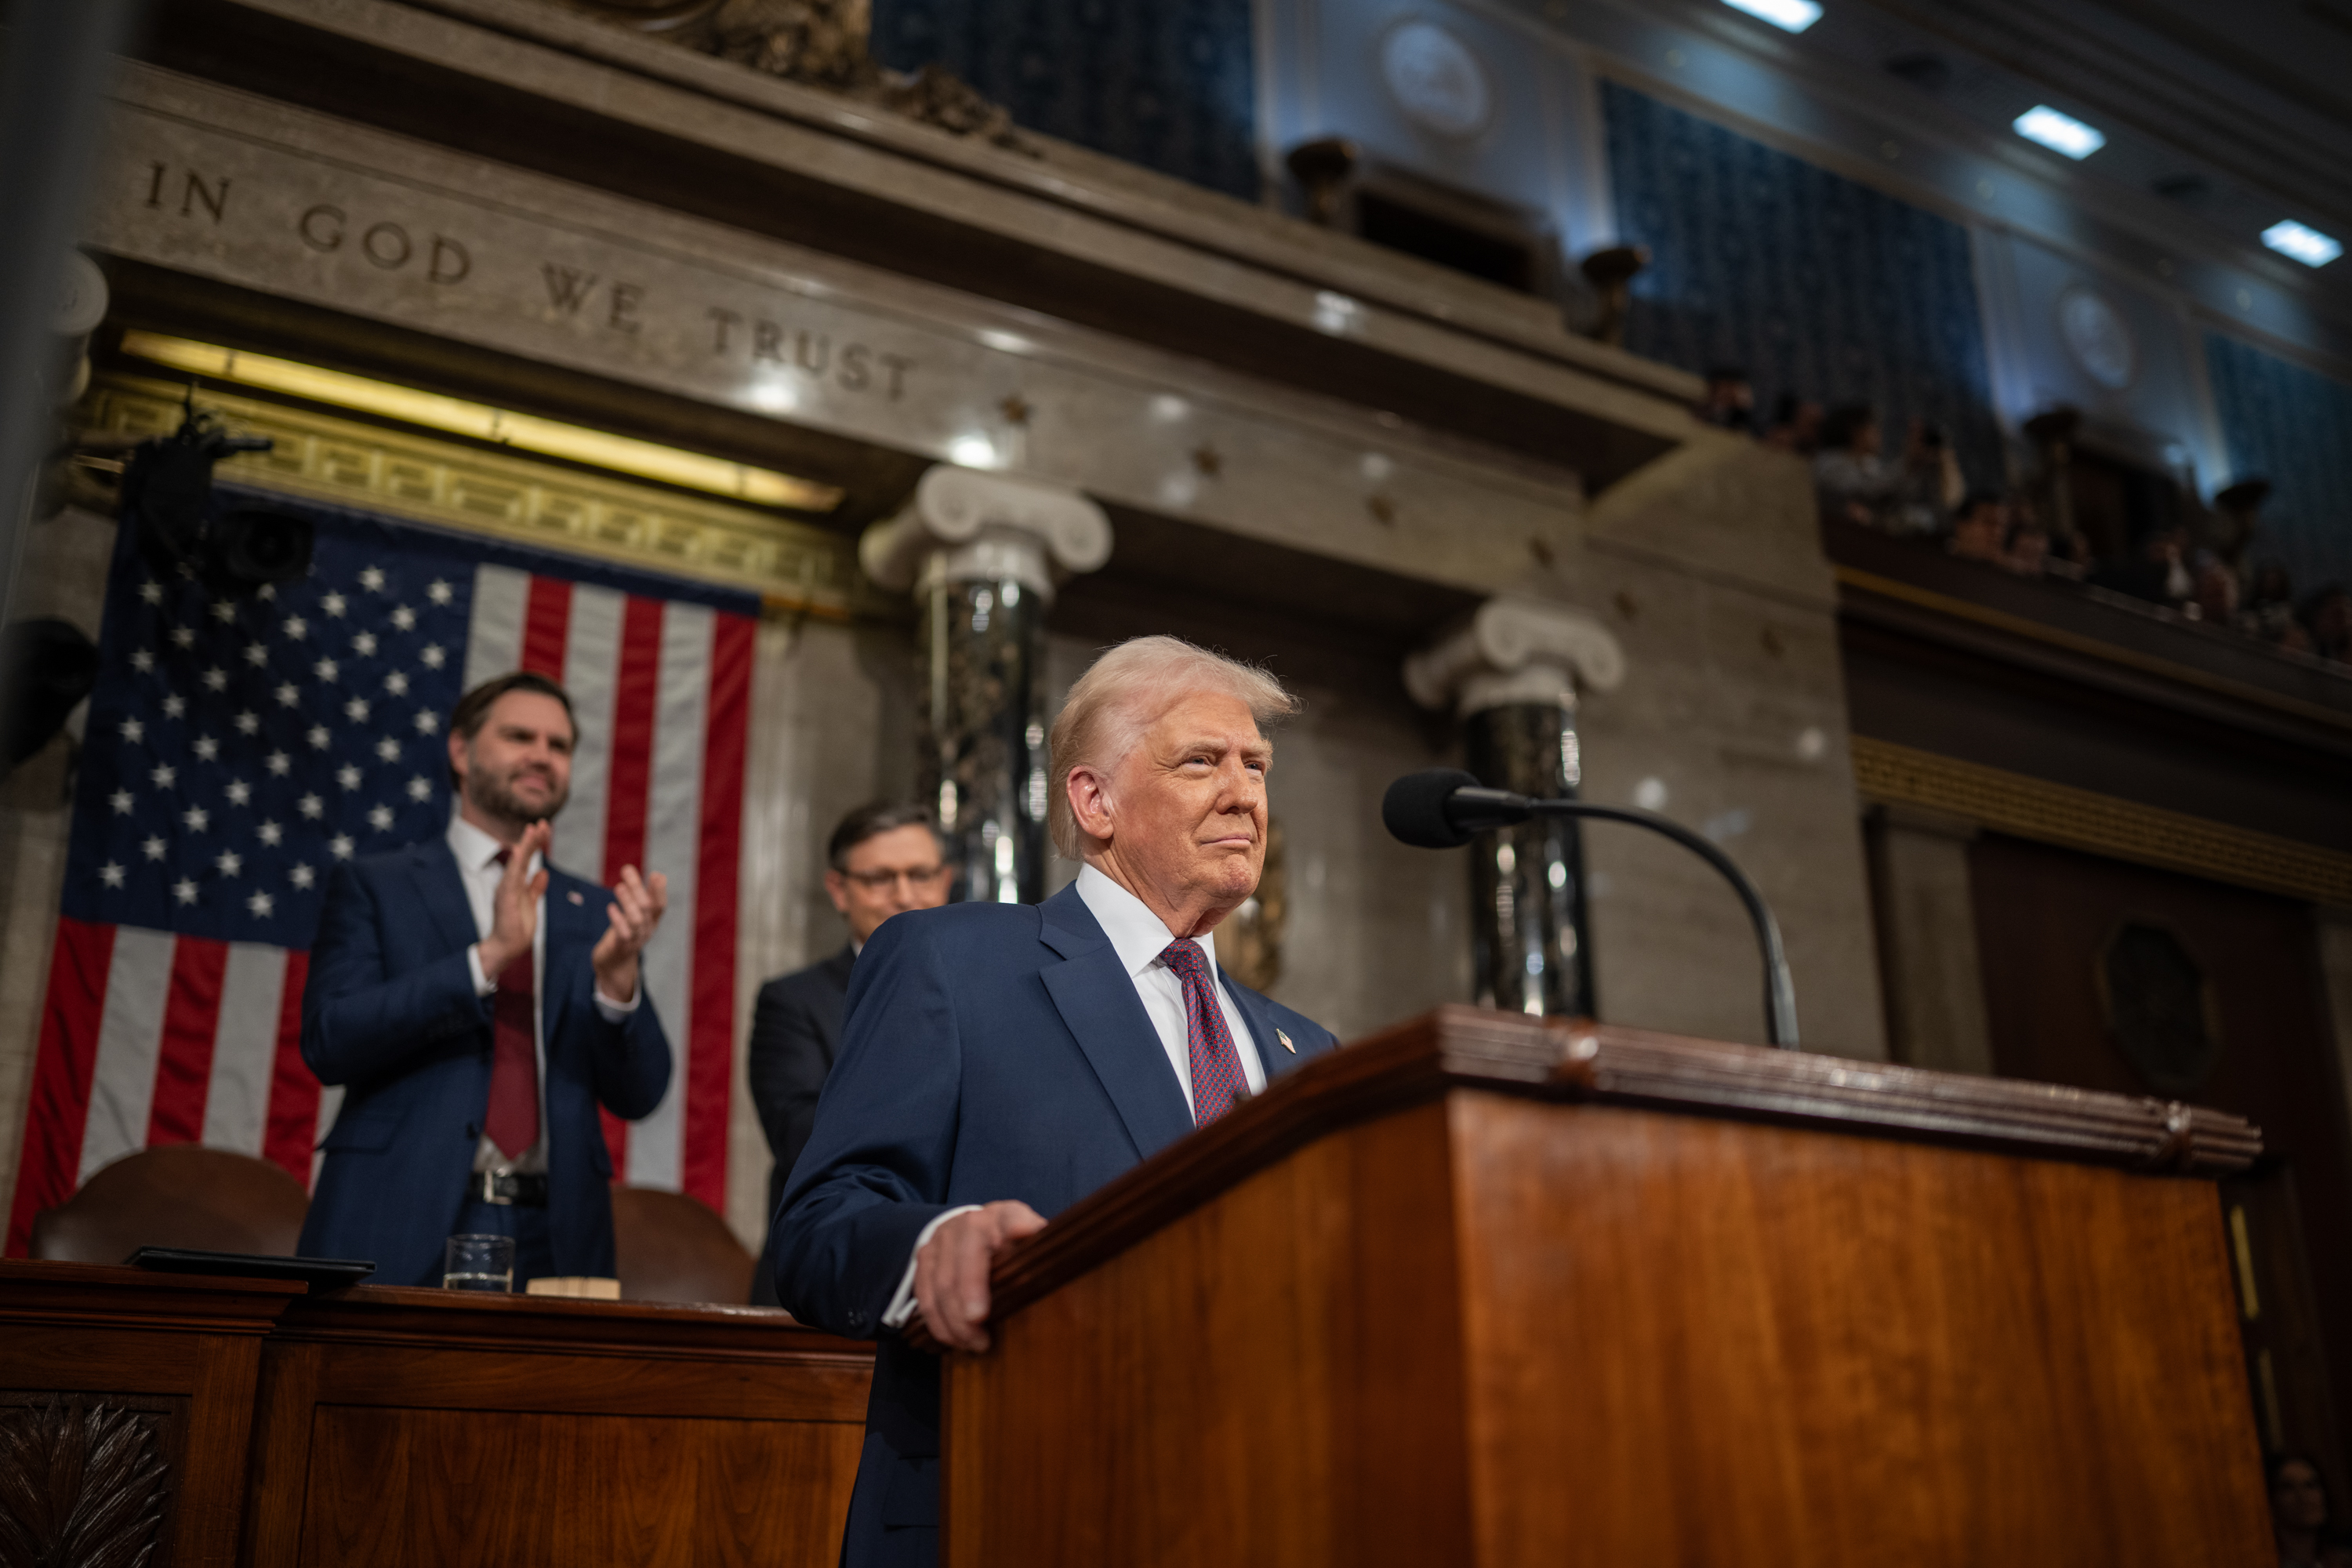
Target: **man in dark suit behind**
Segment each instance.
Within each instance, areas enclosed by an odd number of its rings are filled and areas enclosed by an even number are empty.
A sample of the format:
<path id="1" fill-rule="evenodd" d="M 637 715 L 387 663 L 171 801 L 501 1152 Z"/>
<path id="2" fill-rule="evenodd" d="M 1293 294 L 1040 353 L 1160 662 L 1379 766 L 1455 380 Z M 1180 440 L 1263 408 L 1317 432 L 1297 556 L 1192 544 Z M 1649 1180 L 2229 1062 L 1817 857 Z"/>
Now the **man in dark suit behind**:
<path id="1" fill-rule="evenodd" d="M 950 877 L 929 811 L 910 803 L 877 802 L 860 806 L 843 818 L 828 840 L 824 890 L 849 928 L 848 943 L 821 962 L 767 982 L 758 994 L 747 1058 L 748 1085 L 773 1157 L 768 1195 L 772 1219 L 787 1178 L 813 1128 L 820 1092 L 835 1059 L 856 954 L 884 921 L 902 911 L 937 907 L 946 900 Z M 764 1250 L 753 1287 L 756 1304 L 776 1305 L 771 1255 Z"/>
<path id="2" fill-rule="evenodd" d="M 954 1351 L 986 1350 L 990 1263 L 1062 1210 L 1336 1042 L 1326 1029 L 1224 976 L 1216 964 L 1213 928 L 1255 891 L 1265 848 L 1265 776 L 1272 751 L 1259 726 L 1297 705 L 1269 675 L 1170 637 L 1143 637 L 1109 651 L 1074 686 L 1052 732 L 1049 817 L 1056 847 L 1084 865 L 1075 884 L 1037 907 L 969 902 L 895 918 L 875 933 L 854 970 L 840 1052 L 772 1228 L 782 1303 L 803 1321 L 845 1335 L 878 1337 L 866 1435 L 845 1531 L 844 1568 L 928 1568 L 938 1561 L 939 1363 L 895 1332 L 919 1312 L 929 1333 Z"/>
<path id="3" fill-rule="evenodd" d="M 381 1284 L 439 1284 L 445 1238 L 456 1233 L 513 1237 L 516 1289 L 538 1275 L 613 1275 L 614 1268 L 609 1159 L 597 1108 L 634 1120 L 654 1110 L 670 1079 L 670 1047 L 639 982 L 639 955 L 666 909 L 666 879 L 627 867 L 609 890 L 544 865 L 551 820 L 566 803 L 575 731 L 568 696 L 547 678 L 520 671 L 478 684 L 452 710 L 446 744 L 457 807 L 444 836 L 337 867 L 329 886 L 302 1000 L 301 1055 L 321 1082 L 346 1087 L 297 1250 L 310 1256 L 373 1258 Z"/>

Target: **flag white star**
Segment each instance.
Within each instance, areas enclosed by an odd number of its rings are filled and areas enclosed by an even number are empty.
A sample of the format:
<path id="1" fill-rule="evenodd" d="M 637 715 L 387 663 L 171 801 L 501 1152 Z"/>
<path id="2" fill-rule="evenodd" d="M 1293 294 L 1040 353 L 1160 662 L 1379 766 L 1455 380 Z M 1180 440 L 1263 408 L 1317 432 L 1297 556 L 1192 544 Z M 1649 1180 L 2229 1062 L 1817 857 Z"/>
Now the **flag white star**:
<path id="1" fill-rule="evenodd" d="M 339 834 L 329 841 L 330 849 L 336 858 L 346 859 L 350 858 L 353 851 L 355 842 L 347 835 Z"/>
<path id="2" fill-rule="evenodd" d="M 193 744 L 193 751 L 198 759 L 208 762 L 216 760 L 218 750 L 218 742 L 210 736 L 199 736 Z"/>
<path id="3" fill-rule="evenodd" d="M 268 771 L 275 776 L 287 776 L 290 769 L 290 756 L 281 749 L 269 753 L 265 762 Z"/>
<path id="4" fill-rule="evenodd" d="M 248 644 L 243 653 L 247 663 L 257 668 L 267 666 L 268 651 L 265 644 L 258 642 Z"/>
<path id="5" fill-rule="evenodd" d="M 338 679 L 339 666 L 333 659 L 321 658 L 313 667 L 314 673 L 322 682 L 332 682 Z"/>
<path id="6" fill-rule="evenodd" d="M 307 636 L 308 623 L 303 617 L 297 616 L 288 617 L 280 623 L 280 630 L 291 640 L 300 640 Z"/>
<path id="7" fill-rule="evenodd" d="M 151 836 L 142 843 L 142 850 L 147 859 L 160 862 L 164 857 L 168 848 L 166 842 L 159 837 Z"/>
<path id="8" fill-rule="evenodd" d="M 185 710 L 185 700 L 175 693 L 165 696 L 161 705 L 164 716 L 176 719 L 184 716 Z"/>
<path id="9" fill-rule="evenodd" d="M 370 710 L 368 702 L 363 699 L 354 698 L 345 702 L 344 709 L 347 718 L 355 723 L 365 721 L 369 715 Z"/>
<path id="10" fill-rule="evenodd" d="M 377 650 L 377 638 L 373 632 L 362 632 L 353 637 L 352 643 L 354 651 L 362 656 L 373 656 Z"/>
<path id="11" fill-rule="evenodd" d="M 260 842 L 267 847 L 277 847 L 282 843 L 283 828 L 273 820 L 265 820 L 256 830 Z"/>
<path id="12" fill-rule="evenodd" d="M 331 738 L 329 731 L 322 725 L 312 726 L 306 735 L 309 743 L 315 749 L 326 749 L 331 742 Z"/>
<path id="13" fill-rule="evenodd" d="M 143 722 L 134 718 L 126 718 L 121 721 L 119 730 L 121 739 L 128 742 L 138 743 L 143 740 Z"/>
<path id="14" fill-rule="evenodd" d="M 235 620 L 236 608 L 233 602 L 225 599 L 215 601 L 211 607 L 211 612 L 215 619 L 224 624 L 231 623 Z"/>
<path id="15" fill-rule="evenodd" d="M 125 884 L 125 868 L 119 863 L 110 861 L 100 868 L 99 874 L 103 884 L 110 889 L 122 889 Z"/>
<path id="16" fill-rule="evenodd" d="M 247 908 L 256 917 L 267 918 L 273 912 L 274 901 L 270 894 L 257 890 L 247 900 Z"/>
<path id="17" fill-rule="evenodd" d="M 436 605 L 446 605 L 453 601 L 453 590 L 448 583 L 437 579 L 428 586 L 427 595 Z"/>
<path id="18" fill-rule="evenodd" d="M 154 667 L 154 658 L 149 650 L 142 648 L 132 651 L 129 661 L 135 669 L 142 673 L 152 672 Z"/>
<path id="19" fill-rule="evenodd" d="M 340 786 L 347 791 L 356 790 L 362 780 L 362 772 L 356 765 L 346 763 L 336 771 L 335 777 Z"/>
<path id="20" fill-rule="evenodd" d="M 419 658 L 426 667 L 436 669 L 442 667 L 446 659 L 445 650 L 438 644 L 427 644 L 420 652 Z"/>
<path id="21" fill-rule="evenodd" d="M 407 605 L 402 605 L 395 607 L 391 614 L 390 620 L 396 628 L 403 631 L 413 630 L 415 621 L 415 612 Z"/>
<path id="22" fill-rule="evenodd" d="M 225 794 L 231 804 L 241 806 L 249 805 L 251 796 L 251 786 L 241 779 L 232 779 L 226 787 Z"/>
<path id="23" fill-rule="evenodd" d="M 404 672 L 395 669 L 387 673 L 383 683 L 386 690 L 395 696 L 403 696 L 406 694 L 409 684 L 408 679 Z"/>
<path id="24" fill-rule="evenodd" d="M 289 879 L 294 887 L 300 889 L 309 889 L 314 885 L 315 872 L 308 863 L 297 863 L 289 870 Z"/>
<path id="25" fill-rule="evenodd" d="M 322 609 L 330 617 L 341 617 L 345 613 L 347 603 L 345 597 L 339 593 L 331 591 L 322 596 L 320 602 Z"/>
<path id="26" fill-rule="evenodd" d="M 142 584 L 138 593 L 142 600 L 150 605 L 160 605 L 163 596 L 163 591 L 161 584 L 151 579 Z"/>
<path id="27" fill-rule="evenodd" d="M 428 780 L 421 775 L 412 777 L 406 787 L 409 798 L 414 801 L 421 803 L 427 801 L 431 794 L 431 785 Z"/>
<path id="28" fill-rule="evenodd" d="M 291 682 L 281 683 L 276 689 L 274 695 L 277 700 L 281 706 L 290 708 L 295 707 L 299 704 L 299 695 L 298 688 Z"/>
<path id="29" fill-rule="evenodd" d="M 199 832 L 206 830 L 209 825 L 209 813 L 200 806 L 191 806 L 183 815 L 182 821 L 190 830 Z"/>
<path id="30" fill-rule="evenodd" d="M 240 875 L 243 864 L 242 858 L 233 851 L 225 850 L 215 858 L 215 866 L 224 876 L 233 877 Z"/>
<path id="31" fill-rule="evenodd" d="M 274 601 L 277 596 L 277 588 L 275 584 L 264 584 L 257 591 L 257 596 L 260 599 L 266 601 Z"/>
<path id="32" fill-rule="evenodd" d="M 320 796 L 314 793 L 307 793 L 298 800 L 298 807 L 303 816 L 316 820 L 321 816 L 323 812 L 323 802 Z"/>
<path id="33" fill-rule="evenodd" d="M 437 731 L 439 721 L 438 715 L 431 710 L 419 710 L 415 717 L 415 725 L 421 734 L 432 734 Z"/>
<path id="34" fill-rule="evenodd" d="M 386 580 L 384 573 L 378 567 L 371 565 L 360 572 L 358 579 L 362 586 L 371 592 L 381 592 Z"/>
<path id="35" fill-rule="evenodd" d="M 388 735 L 379 740 L 375 748 L 379 759 L 386 763 L 396 762 L 401 754 L 399 742 Z"/>
<path id="36" fill-rule="evenodd" d="M 371 826 L 379 831 L 390 829 L 395 816 L 388 805 L 378 804 L 368 811 L 367 819 Z"/>
<path id="37" fill-rule="evenodd" d="M 202 683 L 208 690 L 218 692 L 225 690 L 226 683 L 226 673 L 221 667 L 215 666 L 207 668 L 201 677 Z"/>
<path id="38" fill-rule="evenodd" d="M 176 783 L 176 769 L 169 764 L 162 764 L 152 770 L 150 775 L 152 782 L 159 788 L 172 788 Z"/>
<path id="39" fill-rule="evenodd" d="M 110 800 L 112 810 L 118 815 L 130 815 L 133 809 L 134 803 L 132 795 L 126 789 L 118 789 L 110 795 Z"/>
<path id="40" fill-rule="evenodd" d="M 235 717 L 233 723 L 240 733 L 249 736 L 256 734 L 259 727 L 257 715 L 249 710 L 242 710 Z"/>
<path id="41" fill-rule="evenodd" d="M 168 634 L 170 641 L 175 646 L 184 649 L 193 646 L 194 639 L 194 630 L 187 627 L 175 627 Z"/>
<path id="42" fill-rule="evenodd" d="M 177 901 L 183 904 L 193 904 L 196 902 L 198 890 L 195 883 L 192 880 L 184 878 L 173 885 L 173 892 Z"/>

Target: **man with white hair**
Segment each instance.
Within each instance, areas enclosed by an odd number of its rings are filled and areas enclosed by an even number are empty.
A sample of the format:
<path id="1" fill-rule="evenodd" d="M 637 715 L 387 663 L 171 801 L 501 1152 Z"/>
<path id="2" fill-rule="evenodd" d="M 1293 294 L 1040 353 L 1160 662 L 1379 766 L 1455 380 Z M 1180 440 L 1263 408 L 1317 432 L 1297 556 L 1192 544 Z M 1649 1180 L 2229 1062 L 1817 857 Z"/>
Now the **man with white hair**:
<path id="1" fill-rule="evenodd" d="M 799 1319 L 845 1335 L 880 1336 L 866 1435 L 843 1545 L 845 1568 L 910 1568 L 938 1562 L 939 1367 L 892 1332 L 916 1317 L 950 1349 L 985 1351 L 991 1262 L 1059 1211 L 1336 1042 L 1328 1031 L 1224 976 L 1215 964 L 1213 928 L 1255 892 L 1264 864 L 1270 745 L 1262 727 L 1298 705 L 1270 675 L 1171 637 L 1153 636 L 1112 648 L 1074 687 L 1052 731 L 1049 827 L 1057 849 L 1084 865 L 1075 884 L 1037 907 L 972 903 L 899 915 L 876 931 L 854 971 L 840 1053 L 772 1227 L 779 1298 Z"/>

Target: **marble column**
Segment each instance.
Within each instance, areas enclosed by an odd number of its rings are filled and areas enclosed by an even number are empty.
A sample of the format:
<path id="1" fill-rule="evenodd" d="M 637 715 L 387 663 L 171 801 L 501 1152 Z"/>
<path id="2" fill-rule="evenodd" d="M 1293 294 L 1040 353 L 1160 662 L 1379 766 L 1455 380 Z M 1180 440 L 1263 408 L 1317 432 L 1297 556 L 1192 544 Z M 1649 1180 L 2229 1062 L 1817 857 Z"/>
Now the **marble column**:
<path id="1" fill-rule="evenodd" d="M 933 804 L 957 860 L 954 900 L 1035 903 L 1045 895 L 1047 776 L 1042 679 L 1043 622 L 1058 577 L 1095 570 L 1108 560 L 1113 542 L 1109 523 L 1099 506 L 1075 491 L 1008 476 L 940 465 L 928 470 L 898 516 L 869 528 L 860 542 L 860 563 L 878 585 L 914 594 L 919 612 L 917 644 L 921 665 L 918 779 L 922 797 Z"/>
<path id="2" fill-rule="evenodd" d="M 1409 692 L 1423 707 L 1454 710 L 1463 723 L 1467 768 L 1486 784 L 1540 798 L 1575 798 L 1582 775 L 1575 719 L 1580 689 L 1611 690 L 1623 679 L 1624 657 L 1613 636 L 1588 616 L 1543 601 L 1504 595 L 1488 601 L 1463 626 L 1407 658 L 1403 671 Z M 1472 931 L 1476 999 L 1481 1005 L 1539 1016 L 1596 1015 L 1580 831 L 1574 820 L 1549 817 L 1481 837 L 1471 845 Z"/>

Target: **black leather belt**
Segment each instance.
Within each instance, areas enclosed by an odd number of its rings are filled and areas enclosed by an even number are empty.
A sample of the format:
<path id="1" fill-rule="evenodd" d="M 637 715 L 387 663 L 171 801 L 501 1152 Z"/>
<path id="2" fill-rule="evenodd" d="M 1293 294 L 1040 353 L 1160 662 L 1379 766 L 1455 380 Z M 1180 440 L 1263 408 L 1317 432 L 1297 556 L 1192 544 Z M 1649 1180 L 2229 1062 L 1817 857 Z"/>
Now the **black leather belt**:
<path id="1" fill-rule="evenodd" d="M 488 1204 L 545 1208 L 549 1200 L 548 1176 L 544 1173 L 479 1172 L 473 1173 L 468 1191 L 469 1198 Z"/>

